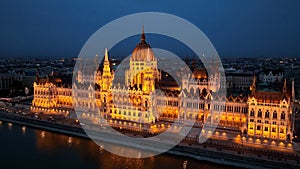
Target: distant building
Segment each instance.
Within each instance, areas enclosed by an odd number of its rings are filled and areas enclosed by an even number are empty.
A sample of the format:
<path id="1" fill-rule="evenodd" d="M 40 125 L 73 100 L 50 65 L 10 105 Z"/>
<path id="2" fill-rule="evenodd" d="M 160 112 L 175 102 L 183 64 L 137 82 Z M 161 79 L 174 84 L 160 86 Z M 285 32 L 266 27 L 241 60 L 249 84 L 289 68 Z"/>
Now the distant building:
<path id="1" fill-rule="evenodd" d="M 284 73 L 282 69 L 263 69 L 263 70 L 259 75 L 259 80 L 266 83 L 271 83 L 277 81 L 281 81 L 284 76 Z"/>
<path id="2" fill-rule="evenodd" d="M 230 89 L 243 89 L 245 90 L 250 88 L 248 87 L 252 84 L 253 76 L 254 75 L 253 72 L 235 71 L 227 71 L 225 72 L 226 76 L 226 87 Z"/>
<path id="3" fill-rule="evenodd" d="M 3 90 L 8 90 L 14 82 L 15 81 L 19 81 L 21 82 L 23 78 L 23 75 L 18 73 L 4 73 L 0 74 L 0 91 Z"/>

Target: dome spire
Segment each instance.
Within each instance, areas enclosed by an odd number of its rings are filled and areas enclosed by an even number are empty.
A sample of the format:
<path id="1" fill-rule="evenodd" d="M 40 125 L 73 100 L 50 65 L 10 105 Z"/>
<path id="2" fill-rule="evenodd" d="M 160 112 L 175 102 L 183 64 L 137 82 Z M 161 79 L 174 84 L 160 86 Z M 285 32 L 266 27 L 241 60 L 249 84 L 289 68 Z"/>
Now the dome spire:
<path id="1" fill-rule="evenodd" d="M 106 62 L 110 61 L 108 59 L 108 50 L 109 49 L 105 48 L 105 57 L 104 61 Z"/>
<path id="2" fill-rule="evenodd" d="M 142 29 L 141 42 L 144 42 L 146 39 L 144 31 L 144 26 L 143 24 Z"/>

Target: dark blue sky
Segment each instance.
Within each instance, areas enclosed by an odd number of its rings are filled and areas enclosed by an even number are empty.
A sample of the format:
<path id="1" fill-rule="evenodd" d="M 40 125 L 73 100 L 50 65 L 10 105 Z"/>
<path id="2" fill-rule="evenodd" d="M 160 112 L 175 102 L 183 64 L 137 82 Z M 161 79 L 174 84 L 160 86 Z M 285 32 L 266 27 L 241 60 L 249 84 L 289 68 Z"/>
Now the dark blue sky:
<path id="1" fill-rule="evenodd" d="M 291 56 L 300 57 L 300 0 L 251 0 L 247 1 L 241 0 L 183 0 L 179 1 L 171 0 L 119 0 L 121 1 L 109 0 L 104 1 L 96 0 L 5 0 L 1 0 L 0 5 L 0 57 L 21 56 L 77 56 L 85 42 L 90 36 L 102 26 L 111 21 L 118 18 L 132 13 L 153 11 L 173 14 L 188 20 L 200 28 L 209 38 L 221 56 L 258 57 L 275 56 Z M 129 48 L 134 48 L 135 44 Z"/>

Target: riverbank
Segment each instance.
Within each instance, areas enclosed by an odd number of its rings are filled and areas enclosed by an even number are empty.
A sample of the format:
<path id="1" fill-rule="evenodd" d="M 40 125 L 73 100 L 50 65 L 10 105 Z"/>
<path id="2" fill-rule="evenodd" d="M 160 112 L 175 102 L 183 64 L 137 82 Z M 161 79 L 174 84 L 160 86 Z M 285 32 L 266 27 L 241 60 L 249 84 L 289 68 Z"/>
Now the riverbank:
<path id="1" fill-rule="evenodd" d="M 214 145 L 204 144 L 192 144 L 187 142 L 183 142 L 178 145 L 169 151 L 167 153 L 194 158 L 199 160 L 203 160 L 211 162 L 216 163 L 235 166 L 247 168 L 293 168 L 300 167 L 299 162 L 290 159 L 294 158 L 287 158 L 288 156 L 284 159 L 271 159 L 267 160 L 262 157 L 255 154 L 251 154 L 246 152 L 242 155 L 235 151 L 227 149 L 223 146 L 221 150 Z M 24 116 L 10 113 L 0 112 L 0 120 L 8 122 L 35 128 L 51 131 L 89 139 L 89 138 L 81 127 L 77 127 L 64 124 L 60 124 L 48 121 L 41 120 L 33 118 L 29 118 Z M 107 132 L 104 140 L 100 137 L 96 139 L 98 139 L 107 142 L 135 148 L 140 148 L 141 145 L 131 144 L 124 142 L 124 140 L 118 140 L 118 136 L 117 138 L 116 135 L 107 135 Z M 155 147 L 151 146 L 143 145 L 142 148 L 148 151 L 155 151 Z"/>

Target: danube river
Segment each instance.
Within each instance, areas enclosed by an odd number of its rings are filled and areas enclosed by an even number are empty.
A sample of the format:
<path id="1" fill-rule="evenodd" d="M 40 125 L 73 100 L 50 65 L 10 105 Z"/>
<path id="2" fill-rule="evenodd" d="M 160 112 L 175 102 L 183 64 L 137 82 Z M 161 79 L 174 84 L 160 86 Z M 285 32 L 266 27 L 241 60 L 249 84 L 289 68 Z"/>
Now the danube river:
<path id="1" fill-rule="evenodd" d="M 3 169 L 66 169 L 144 169 L 182 169 L 185 161 L 187 162 L 186 169 L 228 169 L 233 167 L 221 165 L 203 161 L 199 161 L 189 158 L 176 156 L 168 154 L 163 154 L 153 157 L 141 159 L 132 159 L 118 156 L 108 152 L 101 148 L 90 140 L 46 131 L 39 130 L 10 123 L 0 122 L 0 168 Z"/>

